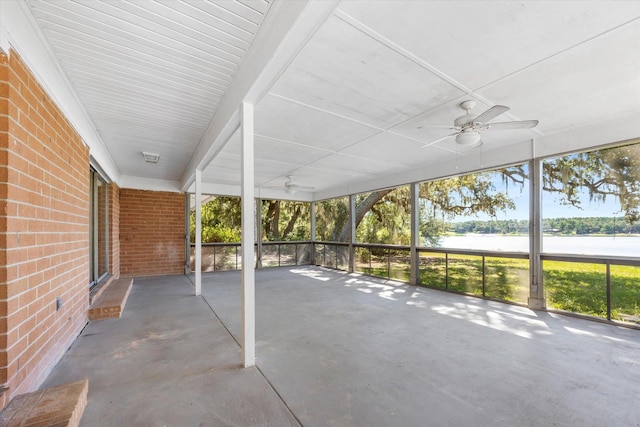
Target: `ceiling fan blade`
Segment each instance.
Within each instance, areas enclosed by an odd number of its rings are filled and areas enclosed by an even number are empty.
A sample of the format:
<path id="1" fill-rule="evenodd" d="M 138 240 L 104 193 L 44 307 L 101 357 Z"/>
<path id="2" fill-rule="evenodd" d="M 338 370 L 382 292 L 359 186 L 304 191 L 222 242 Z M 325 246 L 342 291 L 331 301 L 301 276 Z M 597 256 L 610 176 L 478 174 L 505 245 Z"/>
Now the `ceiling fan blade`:
<path id="1" fill-rule="evenodd" d="M 426 148 L 444 140 L 448 138 L 459 134 L 461 132 L 456 132 L 451 134 L 450 134 L 437 139 L 426 144 L 419 148 Z"/>
<path id="2" fill-rule="evenodd" d="M 295 188 L 302 191 L 310 191 L 315 190 L 315 187 L 305 186 L 301 186 L 295 185 Z"/>
<path id="3" fill-rule="evenodd" d="M 538 120 L 527 120 L 525 121 L 516 121 L 506 122 L 490 123 L 483 126 L 482 125 L 482 129 L 490 130 L 497 129 L 495 130 L 510 129 L 520 129 L 531 128 L 535 127 L 539 123 Z"/>
<path id="4" fill-rule="evenodd" d="M 417 127 L 417 129 L 443 129 L 456 130 L 457 128 L 450 125 L 439 125 L 425 124 Z"/>
<path id="5" fill-rule="evenodd" d="M 505 106 L 499 105 L 495 105 L 484 112 L 472 120 L 470 122 L 477 123 L 485 123 L 489 121 L 503 113 L 509 110 L 510 108 Z"/>

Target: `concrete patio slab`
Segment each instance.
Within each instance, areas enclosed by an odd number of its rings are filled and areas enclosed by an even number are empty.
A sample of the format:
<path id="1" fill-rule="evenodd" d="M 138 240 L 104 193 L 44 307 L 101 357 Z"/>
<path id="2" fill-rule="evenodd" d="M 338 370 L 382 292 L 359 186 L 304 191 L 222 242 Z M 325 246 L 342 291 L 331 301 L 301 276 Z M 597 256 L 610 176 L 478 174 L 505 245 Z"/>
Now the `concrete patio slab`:
<path id="1" fill-rule="evenodd" d="M 42 387 L 47 387 L 87 377 L 91 385 L 86 408 L 80 426 L 298 426 L 299 424 L 256 368 L 243 369 L 240 365 L 240 348 L 201 297 L 193 297 L 193 288 L 186 276 L 136 278 L 125 309 L 121 318 L 90 322 Z"/>
<path id="2" fill-rule="evenodd" d="M 257 368 L 241 369 L 239 345 L 229 334 L 240 340 L 240 272 L 234 271 L 203 275 L 203 297 L 195 297 L 187 276 L 136 279 L 123 317 L 89 324 L 44 385 L 49 386 L 88 377 L 91 385 L 82 426 L 289 426 L 359 426 L 640 426 L 640 331 L 520 307 L 321 268 L 304 266 L 261 270 L 256 273 L 257 331 Z"/>
<path id="3" fill-rule="evenodd" d="M 257 364 L 304 426 L 640 426 L 640 331 L 570 317 L 531 310 L 526 308 L 314 267 L 292 267 L 258 271 L 256 280 L 257 330 Z M 233 334 L 240 337 L 240 276 L 236 271 L 204 276 L 203 295 Z"/>

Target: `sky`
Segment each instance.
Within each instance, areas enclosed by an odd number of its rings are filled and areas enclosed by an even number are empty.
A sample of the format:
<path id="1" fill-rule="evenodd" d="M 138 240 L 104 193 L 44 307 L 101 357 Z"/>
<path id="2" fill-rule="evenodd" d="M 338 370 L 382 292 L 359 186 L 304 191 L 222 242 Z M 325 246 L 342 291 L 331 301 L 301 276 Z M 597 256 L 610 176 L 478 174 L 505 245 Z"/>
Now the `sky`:
<path id="1" fill-rule="evenodd" d="M 620 210 L 620 206 L 618 200 L 612 197 L 608 197 L 605 203 L 589 200 L 588 192 L 585 188 L 581 196 L 581 202 L 582 209 L 569 205 L 564 205 L 560 203 L 560 198 L 558 194 L 543 192 L 542 201 L 542 212 L 543 218 L 583 217 L 619 217 L 625 215 Z M 459 222 L 475 220 L 480 221 L 516 219 L 517 220 L 529 220 L 529 188 L 527 183 L 521 190 L 518 186 L 510 185 L 508 189 L 510 195 L 516 205 L 515 209 L 498 213 L 496 219 L 485 214 L 478 214 L 477 216 L 459 217 L 455 218 L 453 222 Z M 494 181 L 497 190 L 504 190 L 504 185 L 498 176 Z"/>

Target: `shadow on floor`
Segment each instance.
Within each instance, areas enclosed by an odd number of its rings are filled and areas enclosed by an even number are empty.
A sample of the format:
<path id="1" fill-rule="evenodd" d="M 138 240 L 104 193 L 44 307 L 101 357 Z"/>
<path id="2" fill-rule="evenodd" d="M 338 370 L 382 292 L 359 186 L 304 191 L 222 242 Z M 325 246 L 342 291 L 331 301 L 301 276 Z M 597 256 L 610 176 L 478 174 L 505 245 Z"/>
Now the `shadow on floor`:
<path id="1" fill-rule="evenodd" d="M 525 308 L 315 267 L 292 267 L 261 270 L 256 273 L 256 351 L 258 368 L 240 369 L 240 348 L 229 333 L 240 342 L 240 272 L 223 272 L 203 275 L 203 297 L 195 297 L 188 276 L 136 279 L 123 318 L 90 323 L 45 383 L 49 386 L 89 376 L 89 399 L 82 425 L 271 426 L 303 425 L 308 426 L 502 426 L 525 425 L 533 426 L 640 425 L 640 411 L 636 404 L 640 379 L 640 333 L 634 330 L 530 310 Z"/>

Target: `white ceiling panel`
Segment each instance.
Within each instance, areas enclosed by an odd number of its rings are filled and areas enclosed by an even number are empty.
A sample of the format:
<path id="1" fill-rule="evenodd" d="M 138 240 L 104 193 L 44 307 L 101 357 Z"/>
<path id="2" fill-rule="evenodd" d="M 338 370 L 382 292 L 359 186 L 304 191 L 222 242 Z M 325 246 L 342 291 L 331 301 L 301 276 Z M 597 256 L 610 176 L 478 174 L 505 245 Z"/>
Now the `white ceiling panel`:
<path id="1" fill-rule="evenodd" d="M 474 90 L 546 58 L 570 48 L 633 19 L 640 13 L 640 2 L 634 1 L 479 1 L 398 1 L 376 2 L 375 7 L 369 2 L 345 1 L 340 4 L 339 9 L 385 38 L 411 52 L 455 80 Z"/>
<path id="2" fill-rule="evenodd" d="M 203 171 L 202 176 L 203 181 L 225 184 L 231 184 L 237 182 L 240 178 L 241 159 L 238 155 L 220 152 L 205 170 Z"/>
<path id="3" fill-rule="evenodd" d="M 233 105 L 223 110 L 233 119 L 218 124 L 217 110 L 246 86 L 255 95 L 255 186 L 281 186 L 291 173 L 296 184 L 315 187 L 316 196 L 327 197 L 468 171 L 472 168 L 523 161 L 535 150 L 527 141 L 535 138 L 545 155 L 564 149 L 556 146 L 565 136 L 581 147 L 582 136 L 597 127 L 597 144 L 616 143 L 616 138 L 640 137 L 640 123 L 625 124 L 624 133 L 606 129 L 607 124 L 640 114 L 640 1 L 342 1 L 337 8 L 318 8 L 319 2 L 276 1 L 273 7 L 268 0 L 25 0 L 71 90 L 123 176 L 185 182 L 211 155 L 213 159 L 203 172 L 203 181 L 238 188 L 240 184 L 240 149 L 238 133 L 224 146 L 225 133 L 236 127 Z M 512 108 L 490 122 L 537 119 L 539 127 L 525 130 L 482 131 L 483 147 L 465 150 L 453 137 L 423 149 L 419 147 L 451 133 L 453 120 L 464 113 L 459 104 L 465 100 L 477 101 L 472 113 L 477 114 L 498 103 Z M 280 39 L 267 54 L 266 69 L 249 79 L 239 71 L 245 63 L 248 48 L 259 56 L 267 42 Z M 142 160 L 141 150 L 161 153 L 160 163 L 151 166 Z M 267 14 L 269 18 L 288 16 L 296 11 L 297 20 L 276 20 L 262 26 Z M 288 33 L 272 22 L 287 22 Z"/>
<path id="4" fill-rule="evenodd" d="M 297 170 L 293 175 L 295 183 L 299 185 L 310 186 L 314 187 L 316 192 L 338 187 L 345 187 L 351 182 L 359 182 L 372 177 L 372 175 L 354 171 L 350 168 L 336 169 L 332 169 L 328 170 L 320 167 L 307 166 Z M 347 191 L 343 195 L 349 194 Z"/>
<path id="5" fill-rule="evenodd" d="M 270 94 L 265 97 L 257 107 L 255 113 L 255 132 L 263 136 L 297 143 L 327 150 L 338 150 L 378 132 L 376 129 L 330 113 L 274 96 Z"/>
<path id="6" fill-rule="evenodd" d="M 461 90 L 441 79 L 416 63 L 383 45 L 337 17 L 332 16 L 272 89 L 273 93 L 381 128 L 385 128 L 414 116 L 463 94 Z"/>
<path id="7" fill-rule="evenodd" d="M 289 174 L 295 173 L 299 166 L 283 162 L 261 159 L 255 159 L 255 182 L 256 186 L 267 185 L 271 185 L 271 182 L 275 179 L 282 178 Z"/>
<path id="8" fill-rule="evenodd" d="M 256 135 L 254 145 L 254 154 L 256 159 L 260 159 L 277 161 L 299 165 L 303 165 L 330 155 L 332 151 L 317 148 L 288 141 L 284 141 L 266 137 L 260 135 Z M 233 140 L 229 142 L 229 152 L 237 155 L 241 155 L 241 148 L 239 142 Z"/>
<path id="9" fill-rule="evenodd" d="M 149 38 L 150 34 L 135 34 L 127 31 L 126 26 L 115 27 L 99 20 L 89 22 L 85 19 L 74 20 L 68 16 L 51 13 L 44 13 L 39 8 L 35 15 L 42 19 L 47 19 L 46 28 L 51 43 L 55 44 L 64 39 L 71 39 L 71 50 L 76 48 L 75 42 L 82 42 L 85 38 L 87 44 L 100 47 L 107 52 L 136 60 L 155 57 L 152 53 L 156 52 L 170 59 L 164 63 L 172 66 L 177 58 L 187 64 L 197 65 L 206 74 L 214 74 L 224 82 L 230 80 L 230 71 L 236 67 L 239 58 L 234 55 L 221 53 L 212 49 L 207 55 L 202 50 L 189 46 L 178 44 L 173 40 L 165 40 L 161 37 Z M 43 3 L 42 7 L 56 12 L 55 3 Z M 81 40 L 74 40 L 77 36 Z M 154 58 L 161 61 L 163 58 Z"/>
<path id="10" fill-rule="evenodd" d="M 153 6 L 154 4 L 147 1 L 131 5 L 123 1 L 113 2 L 104 2 L 92 1 L 79 3 L 66 0 L 55 2 L 48 2 L 40 0 L 30 0 L 35 15 L 42 23 L 42 28 L 50 38 L 50 33 L 77 35 L 81 39 L 98 36 L 105 37 L 105 43 L 127 48 L 131 51 L 161 58 L 165 54 L 169 53 L 183 57 L 188 56 L 199 62 L 203 58 L 212 58 L 210 65 L 230 76 L 242 58 L 243 48 L 227 44 L 202 32 L 195 32 L 180 25 L 167 21 L 171 9 L 166 9 L 167 19 L 157 15 L 152 11 L 141 7 L 145 5 Z M 165 25 L 154 22 L 160 20 L 170 24 Z"/>
<path id="11" fill-rule="evenodd" d="M 229 1 L 223 1 L 213 2 L 198 0 L 182 0 L 195 9 L 203 12 L 217 20 L 252 34 L 256 31 L 269 5 L 267 2 L 263 2 L 265 8 L 263 12 L 259 12 L 252 8 L 239 2 Z M 173 0 L 164 0 L 165 4 L 169 1 L 173 2 Z"/>
<path id="12" fill-rule="evenodd" d="M 203 173 L 203 181 L 219 184 L 228 184 L 229 177 L 235 177 L 236 181 L 240 179 L 241 175 L 240 132 L 235 132 L 230 141 L 223 149 L 213 160 Z M 254 166 L 255 183 L 257 186 L 272 185 L 277 185 L 273 183 L 279 181 L 285 182 L 286 175 L 293 173 L 298 169 L 299 165 L 287 162 L 281 159 L 274 160 L 256 157 L 253 162 Z"/>
<path id="13" fill-rule="evenodd" d="M 528 118 L 540 120 L 539 129 L 547 134 L 574 128 L 578 128 L 607 120 L 612 117 L 622 117 L 640 112 L 640 19 L 613 31 L 593 39 L 569 51 L 565 52 L 519 73 L 508 77 L 482 90 L 482 95 L 501 103 L 508 103 Z"/>
<path id="14" fill-rule="evenodd" d="M 263 1 L 248 4 L 240 2 L 142 0 L 128 1 L 61 0 L 57 1 L 27 0 L 30 9 L 57 60 L 120 171 L 124 175 L 179 181 L 227 89 L 243 59 L 271 4 Z M 158 165 L 151 166 L 144 163 L 140 151 L 158 152 L 161 159 Z"/>
<path id="15" fill-rule="evenodd" d="M 347 169 L 355 173 L 363 174 L 363 176 L 389 173 L 399 169 L 398 165 L 387 162 L 368 159 L 361 156 L 353 156 L 340 153 L 336 153 L 319 160 L 310 164 L 314 167 L 321 168 L 329 171 L 332 170 L 340 170 Z"/>
<path id="16" fill-rule="evenodd" d="M 388 132 L 384 132 L 351 146 L 341 152 L 353 156 L 359 156 L 364 158 L 378 161 L 391 163 L 395 165 L 400 169 L 405 168 L 410 168 L 421 164 L 434 162 L 449 158 L 457 154 L 451 151 L 445 151 L 435 146 L 423 149 L 421 147 L 421 143 Z"/>

